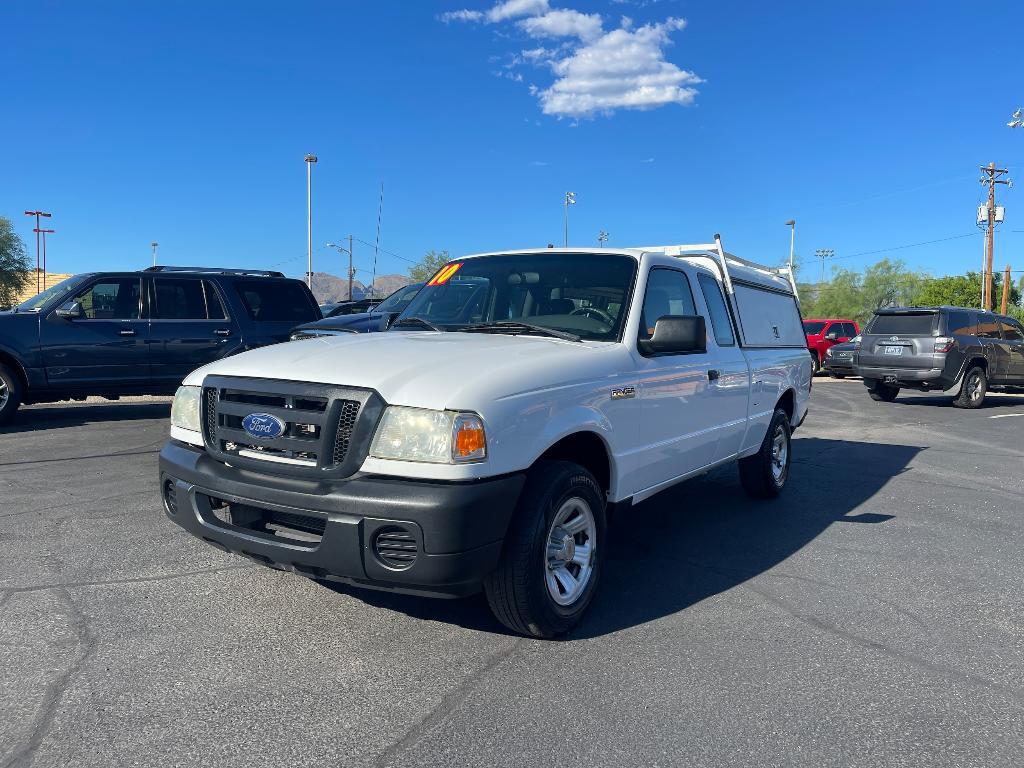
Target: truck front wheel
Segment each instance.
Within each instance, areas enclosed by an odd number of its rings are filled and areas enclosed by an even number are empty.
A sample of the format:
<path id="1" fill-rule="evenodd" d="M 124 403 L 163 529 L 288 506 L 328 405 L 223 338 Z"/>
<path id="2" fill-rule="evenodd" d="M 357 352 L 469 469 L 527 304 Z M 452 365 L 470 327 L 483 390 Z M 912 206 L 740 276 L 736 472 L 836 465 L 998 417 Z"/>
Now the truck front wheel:
<path id="1" fill-rule="evenodd" d="M 791 428 L 788 414 L 782 408 L 776 408 L 758 453 L 739 460 L 739 471 L 741 483 L 747 494 L 755 498 L 773 498 L 780 494 L 788 478 L 791 459 Z"/>
<path id="2" fill-rule="evenodd" d="M 551 638 L 565 633 L 578 623 L 593 597 L 603 561 L 606 527 L 604 495 L 592 474 L 580 465 L 563 461 L 541 461 L 531 470 L 506 537 L 498 569 L 484 580 L 485 593 L 492 611 L 499 621 L 515 633 L 541 638 Z"/>
<path id="3" fill-rule="evenodd" d="M 22 396 L 20 379 L 14 372 L 4 365 L 0 365 L 0 425 L 7 423 L 12 419 L 20 404 Z"/>

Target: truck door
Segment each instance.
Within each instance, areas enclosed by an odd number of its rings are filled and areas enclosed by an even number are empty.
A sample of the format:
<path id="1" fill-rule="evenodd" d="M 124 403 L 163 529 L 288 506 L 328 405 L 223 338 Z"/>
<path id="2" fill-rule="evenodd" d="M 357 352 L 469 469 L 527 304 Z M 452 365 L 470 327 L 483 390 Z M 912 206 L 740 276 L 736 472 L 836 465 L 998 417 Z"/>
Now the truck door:
<path id="1" fill-rule="evenodd" d="M 708 346 L 716 361 L 709 372 L 709 396 L 714 402 L 714 406 L 724 419 L 719 428 L 720 435 L 715 454 L 715 461 L 725 460 L 738 454 L 746 432 L 751 398 L 751 374 L 749 362 L 737 343 L 731 320 L 719 281 L 710 273 L 698 272 L 697 277 L 706 308 L 705 316 L 708 330 Z"/>
<path id="2" fill-rule="evenodd" d="M 152 281 L 151 306 L 151 362 L 154 383 L 162 388 L 171 389 L 177 386 L 188 373 L 208 363 L 238 351 L 242 342 L 239 334 L 226 314 L 222 301 L 215 287 L 210 281 L 195 277 L 154 277 Z"/>
<path id="3" fill-rule="evenodd" d="M 142 278 L 126 277 L 102 277 L 90 283 L 62 306 L 77 302 L 83 314 L 75 319 L 60 318 L 52 311 L 40 325 L 40 340 L 48 382 L 51 388 L 96 391 L 128 391 L 150 384 L 150 370 L 148 354 L 148 321 L 142 318 Z"/>
<path id="4" fill-rule="evenodd" d="M 634 492 L 662 485 L 714 462 L 723 425 L 729 421 L 727 400 L 717 396 L 712 387 L 713 380 L 721 377 L 720 361 L 709 352 L 644 356 L 636 349 L 640 411 L 639 450 L 625 473 Z M 645 288 L 639 334 L 640 338 L 649 339 L 658 318 L 668 315 L 696 315 L 696 308 L 687 273 L 677 268 L 656 267 L 650 270 Z"/>

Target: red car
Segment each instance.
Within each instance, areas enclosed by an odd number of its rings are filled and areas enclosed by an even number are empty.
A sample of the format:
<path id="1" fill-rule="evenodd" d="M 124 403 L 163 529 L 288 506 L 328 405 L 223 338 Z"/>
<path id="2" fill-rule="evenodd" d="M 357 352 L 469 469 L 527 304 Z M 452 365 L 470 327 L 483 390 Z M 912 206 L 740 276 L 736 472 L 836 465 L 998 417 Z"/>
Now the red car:
<path id="1" fill-rule="evenodd" d="M 838 343 L 846 342 L 860 334 L 859 326 L 855 321 L 847 319 L 805 319 L 803 324 L 807 340 L 807 345 L 812 357 L 814 374 L 818 373 L 825 358 L 826 350 Z"/>

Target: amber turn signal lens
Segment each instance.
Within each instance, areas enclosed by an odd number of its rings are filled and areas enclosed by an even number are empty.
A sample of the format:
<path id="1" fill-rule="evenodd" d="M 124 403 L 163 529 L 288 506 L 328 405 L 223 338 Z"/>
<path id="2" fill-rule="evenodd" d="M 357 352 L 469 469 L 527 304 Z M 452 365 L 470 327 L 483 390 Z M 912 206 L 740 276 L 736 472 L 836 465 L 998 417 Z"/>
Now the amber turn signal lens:
<path id="1" fill-rule="evenodd" d="M 482 460 L 486 458 L 486 438 L 483 423 L 478 415 L 466 413 L 461 413 L 455 416 L 453 427 L 453 446 L 452 456 L 455 461 L 469 461 Z"/>

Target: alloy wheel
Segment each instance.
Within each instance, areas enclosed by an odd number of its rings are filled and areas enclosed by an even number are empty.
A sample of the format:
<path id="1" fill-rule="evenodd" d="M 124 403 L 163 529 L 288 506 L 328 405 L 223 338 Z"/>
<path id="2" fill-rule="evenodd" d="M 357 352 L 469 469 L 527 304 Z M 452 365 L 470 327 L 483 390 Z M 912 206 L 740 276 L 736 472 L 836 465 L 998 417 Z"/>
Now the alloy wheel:
<path id="1" fill-rule="evenodd" d="M 782 424 L 778 424 L 772 441 L 771 460 L 771 468 L 773 479 L 777 485 L 781 485 L 786 472 L 789 446 L 786 437 L 786 433 Z"/>
<path id="2" fill-rule="evenodd" d="M 552 520 L 545 543 L 545 581 L 549 595 L 556 604 L 565 607 L 570 606 L 584 594 L 593 572 L 593 565 L 597 542 L 597 528 L 593 512 L 588 502 L 578 497 L 572 497 L 564 502 Z"/>

